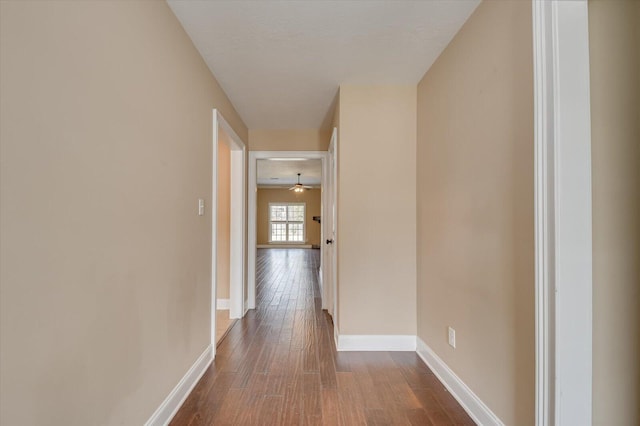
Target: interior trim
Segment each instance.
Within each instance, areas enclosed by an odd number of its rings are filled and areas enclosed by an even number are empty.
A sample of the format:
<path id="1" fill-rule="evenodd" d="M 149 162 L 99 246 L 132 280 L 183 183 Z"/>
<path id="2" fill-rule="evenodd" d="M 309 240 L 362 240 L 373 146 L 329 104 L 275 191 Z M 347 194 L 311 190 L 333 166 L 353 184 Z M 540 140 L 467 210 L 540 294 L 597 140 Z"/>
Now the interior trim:
<path id="1" fill-rule="evenodd" d="M 168 424 L 175 415 L 213 360 L 213 346 L 209 345 L 193 364 L 182 378 L 156 410 L 145 424 L 145 426 L 163 426 Z"/>
<path id="2" fill-rule="evenodd" d="M 423 340 L 417 337 L 417 354 L 425 363 L 469 415 L 478 425 L 489 426 L 504 426 L 504 424 L 489 408 L 452 370 Z"/>
<path id="3" fill-rule="evenodd" d="M 416 351 L 416 336 L 412 335 L 343 335 L 337 334 L 337 351 Z"/>

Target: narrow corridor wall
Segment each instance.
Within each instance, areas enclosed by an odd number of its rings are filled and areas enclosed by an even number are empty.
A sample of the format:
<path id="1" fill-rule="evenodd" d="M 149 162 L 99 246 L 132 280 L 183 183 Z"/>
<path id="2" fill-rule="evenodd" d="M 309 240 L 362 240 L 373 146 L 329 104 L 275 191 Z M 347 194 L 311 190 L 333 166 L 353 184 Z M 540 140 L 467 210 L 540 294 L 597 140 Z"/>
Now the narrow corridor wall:
<path id="1" fill-rule="evenodd" d="M 416 86 L 341 86 L 337 111 L 339 115 L 338 192 L 338 286 L 339 302 L 338 327 L 340 335 L 416 335 L 416 161 Z"/>
<path id="2" fill-rule="evenodd" d="M 327 151 L 331 135 L 331 131 L 326 129 L 249 129 L 249 143 L 252 151 Z"/>
<path id="3" fill-rule="evenodd" d="M 0 265 L 0 425 L 143 425 L 210 343 L 211 274 L 212 108 L 218 108 L 237 133 L 246 140 L 247 129 L 165 1 L 0 1 Z M 197 198 L 206 198 L 206 216 L 197 216 Z"/>
<path id="4" fill-rule="evenodd" d="M 588 3 L 589 11 L 592 147 L 593 239 L 593 425 L 640 425 L 640 92 L 640 2 L 632 0 L 624 1 L 592 1 Z"/>
<path id="5" fill-rule="evenodd" d="M 229 299 L 230 295 L 230 262 L 231 256 L 230 252 L 231 244 L 231 151 L 228 144 L 230 143 L 225 132 L 219 129 L 219 133 L 217 165 L 217 230 L 216 234 L 217 246 L 216 256 L 217 294 L 217 299 Z"/>
<path id="6" fill-rule="evenodd" d="M 514 1 L 483 1 L 423 78 L 418 87 L 417 198 L 417 295 L 418 335 L 471 389 L 506 425 L 534 425 L 535 360 L 534 355 L 534 232 L 533 209 L 534 190 L 532 9 L 530 2 Z M 447 329 L 451 325 L 456 331 L 456 349 L 447 344 Z"/>

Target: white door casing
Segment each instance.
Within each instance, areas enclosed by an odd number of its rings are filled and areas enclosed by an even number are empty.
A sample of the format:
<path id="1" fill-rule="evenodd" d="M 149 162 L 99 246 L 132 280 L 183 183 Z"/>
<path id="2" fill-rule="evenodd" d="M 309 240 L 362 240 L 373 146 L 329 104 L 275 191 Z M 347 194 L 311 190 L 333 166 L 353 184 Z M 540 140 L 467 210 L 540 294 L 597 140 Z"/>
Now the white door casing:
<path id="1" fill-rule="evenodd" d="M 230 299 L 229 303 L 230 313 L 230 318 L 241 318 L 245 313 L 244 304 L 245 272 L 244 266 L 246 257 L 246 202 L 245 180 L 246 170 L 245 165 L 246 151 L 245 144 L 220 113 L 217 109 L 213 109 L 213 151 L 212 155 L 213 169 L 211 218 L 212 222 L 212 253 L 211 272 L 212 276 L 211 297 L 211 341 L 215 357 L 216 337 L 217 275 L 217 221 L 218 155 L 219 134 L 222 130 L 228 137 L 231 157 L 230 220 Z"/>
<path id="2" fill-rule="evenodd" d="M 536 426 L 590 425 L 592 421 L 592 272 L 590 96 L 588 18 L 587 0 L 565 1 L 533 0 L 534 83 L 535 215 L 536 369 Z"/>
<path id="3" fill-rule="evenodd" d="M 324 209 L 322 218 L 324 231 L 324 236 L 321 243 L 323 254 L 325 261 L 322 265 L 323 287 L 323 295 L 322 308 L 327 310 L 330 315 L 334 316 L 334 294 L 333 261 L 332 252 L 334 235 L 333 234 L 333 187 L 332 183 L 333 173 L 332 164 L 333 160 L 332 153 L 333 141 L 335 137 L 335 133 L 332 134 L 328 150 L 327 160 L 323 172 L 326 177 L 326 184 L 323 190 L 323 205 Z"/>
<path id="4" fill-rule="evenodd" d="M 330 162 L 331 160 L 328 154 L 323 164 L 322 172 L 325 184 L 322 188 L 322 208 L 321 219 L 322 237 L 320 241 L 320 247 L 323 261 L 321 263 L 321 274 L 322 309 L 326 309 L 331 315 L 332 295 L 332 281 L 329 248 L 325 240 L 330 239 L 331 226 L 330 207 Z"/>
<path id="5" fill-rule="evenodd" d="M 337 193 L 338 187 L 337 183 L 338 139 L 338 128 L 333 128 L 332 135 L 328 151 L 328 183 L 327 187 L 328 191 L 328 209 L 327 216 L 329 220 L 327 233 L 332 244 L 327 244 L 326 240 L 324 240 L 327 249 L 327 270 L 330 277 L 330 297 L 328 310 L 332 317 L 334 325 L 334 336 L 338 335 L 338 298 L 337 261 L 338 246 L 337 223 L 338 218 L 337 213 Z"/>
<path id="6" fill-rule="evenodd" d="M 323 173 L 322 180 L 322 187 L 326 188 L 326 180 L 325 165 L 327 161 L 327 151 L 249 151 L 248 190 L 248 196 L 247 261 L 247 309 L 255 309 L 256 305 L 256 266 L 257 244 L 257 160 L 272 160 L 283 158 L 290 160 L 301 159 L 301 160 L 316 159 L 321 160 Z M 324 189 L 323 192 L 321 212 L 321 241 L 325 240 L 325 232 L 324 220 L 326 201 Z M 321 256 L 321 265 L 324 265 L 324 250 L 320 250 Z"/>

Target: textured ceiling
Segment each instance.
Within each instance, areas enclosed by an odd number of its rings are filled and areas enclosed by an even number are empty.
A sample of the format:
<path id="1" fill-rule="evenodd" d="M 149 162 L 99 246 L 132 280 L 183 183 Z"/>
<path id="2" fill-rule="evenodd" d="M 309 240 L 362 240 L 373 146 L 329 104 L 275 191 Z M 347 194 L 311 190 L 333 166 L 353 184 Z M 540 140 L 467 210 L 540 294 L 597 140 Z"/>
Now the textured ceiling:
<path id="1" fill-rule="evenodd" d="M 236 1 L 168 0 L 168 3 L 249 128 L 256 129 L 319 128 L 328 112 L 341 84 L 416 84 L 480 2 L 477 0 L 385 1 L 318 1 Z"/>
<path id="2" fill-rule="evenodd" d="M 305 185 L 316 186 L 320 186 L 321 182 L 322 173 L 321 169 L 322 165 L 321 160 L 257 160 L 257 182 L 259 186 L 291 186 L 297 182 L 297 173 L 301 173 L 300 182 Z"/>

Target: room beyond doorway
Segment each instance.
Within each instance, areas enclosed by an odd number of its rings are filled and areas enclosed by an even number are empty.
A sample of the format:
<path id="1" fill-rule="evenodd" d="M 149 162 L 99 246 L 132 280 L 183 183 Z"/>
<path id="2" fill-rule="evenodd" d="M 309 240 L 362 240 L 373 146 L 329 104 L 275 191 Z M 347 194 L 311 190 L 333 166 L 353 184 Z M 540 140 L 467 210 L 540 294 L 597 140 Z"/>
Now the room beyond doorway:
<path id="1" fill-rule="evenodd" d="M 256 251 L 260 248 L 277 247 L 320 248 L 320 285 L 322 290 L 322 272 L 324 268 L 324 248 L 325 232 L 322 217 L 327 209 L 327 197 L 323 189 L 326 185 L 327 151 L 254 151 L 249 153 L 248 246 L 248 308 L 256 307 Z M 303 188 L 296 191 L 296 184 L 300 184 Z"/>
<path id="2" fill-rule="evenodd" d="M 294 161 L 281 159 L 258 159 L 257 164 L 257 201 L 256 208 L 257 248 L 281 248 L 285 246 L 293 248 L 320 248 L 321 235 L 322 191 L 321 185 L 322 175 L 322 160 L 316 159 L 298 159 Z"/>

